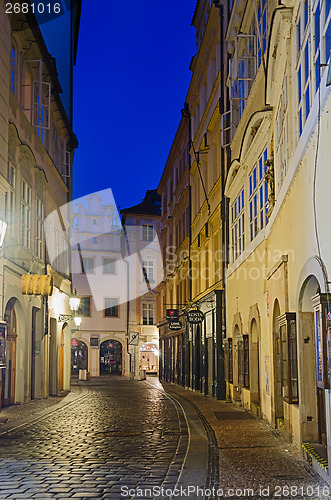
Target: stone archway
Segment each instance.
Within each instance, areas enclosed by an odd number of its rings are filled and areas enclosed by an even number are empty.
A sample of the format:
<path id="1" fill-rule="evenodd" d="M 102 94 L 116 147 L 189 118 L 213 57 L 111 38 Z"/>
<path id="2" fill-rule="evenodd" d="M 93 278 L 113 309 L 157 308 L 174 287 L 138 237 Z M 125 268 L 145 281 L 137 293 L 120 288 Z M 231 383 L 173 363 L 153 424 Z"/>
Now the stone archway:
<path id="1" fill-rule="evenodd" d="M 5 376 L 2 384 L 1 399 L 1 406 L 7 406 L 15 402 L 16 386 L 16 370 L 17 348 L 17 317 L 15 307 L 17 300 L 16 298 L 12 297 L 7 303 L 5 310 L 5 319 L 7 326 L 6 355 L 6 363 Z"/>

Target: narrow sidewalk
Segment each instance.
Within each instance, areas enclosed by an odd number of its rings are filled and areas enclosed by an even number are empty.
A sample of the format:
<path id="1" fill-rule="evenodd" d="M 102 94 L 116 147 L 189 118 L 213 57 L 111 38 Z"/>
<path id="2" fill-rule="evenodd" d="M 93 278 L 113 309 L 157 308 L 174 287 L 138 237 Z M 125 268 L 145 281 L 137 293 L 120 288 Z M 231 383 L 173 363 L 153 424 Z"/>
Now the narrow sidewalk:
<path id="1" fill-rule="evenodd" d="M 247 411 L 231 403 L 216 400 L 174 384 L 161 382 L 164 389 L 171 395 L 178 395 L 185 398 L 199 409 L 213 429 L 217 439 L 219 451 L 219 487 L 223 493 L 223 497 L 232 496 L 232 489 L 236 493 L 235 497 L 298 498 L 331 498 L 330 494 L 331 488 L 315 473 L 302 456 L 300 448 L 293 444 L 289 443 L 265 421 L 257 418 Z"/>

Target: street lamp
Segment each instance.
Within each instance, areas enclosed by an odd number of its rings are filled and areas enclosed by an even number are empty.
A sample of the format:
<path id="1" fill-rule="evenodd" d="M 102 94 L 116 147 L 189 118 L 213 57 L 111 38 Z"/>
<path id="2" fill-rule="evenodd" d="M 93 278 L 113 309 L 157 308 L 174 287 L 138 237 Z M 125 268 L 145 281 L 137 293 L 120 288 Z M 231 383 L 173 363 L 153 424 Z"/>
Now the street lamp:
<path id="1" fill-rule="evenodd" d="M 77 293 L 76 289 L 75 289 L 72 296 L 69 299 L 69 305 L 71 310 L 73 314 L 60 314 L 58 318 L 58 322 L 68 321 L 69 319 L 73 319 L 76 327 L 79 327 L 81 323 L 82 319 L 82 318 L 76 315 L 77 312 L 79 308 L 80 303 L 80 299 L 81 298 L 77 297 Z"/>
<path id="2" fill-rule="evenodd" d="M 71 311 L 76 312 L 78 311 L 80 303 L 80 299 L 81 298 L 77 297 L 77 293 L 76 289 L 75 289 L 72 296 L 69 299 L 69 304 Z"/>

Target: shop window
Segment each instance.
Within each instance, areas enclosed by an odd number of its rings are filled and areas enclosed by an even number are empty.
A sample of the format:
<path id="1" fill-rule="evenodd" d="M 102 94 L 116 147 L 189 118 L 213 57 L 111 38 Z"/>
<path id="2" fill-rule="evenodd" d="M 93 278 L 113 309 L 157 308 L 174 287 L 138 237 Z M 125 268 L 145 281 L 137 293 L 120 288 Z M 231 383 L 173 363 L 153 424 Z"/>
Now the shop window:
<path id="1" fill-rule="evenodd" d="M 330 353 L 331 349 L 331 336 L 328 331 L 330 328 L 330 313 L 328 313 L 328 298 L 326 294 L 319 294 L 313 297 L 314 311 L 315 335 L 316 370 L 316 374 L 317 386 L 323 389 L 327 389 L 330 388 L 330 372 L 328 375 L 328 344 Z M 331 370 L 331 366 L 329 366 L 329 370 Z"/>
<path id="2" fill-rule="evenodd" d="M 298 379 L 297 356 L 296 320 L 296 316 L 295 313 L 286 313 L 278 318 L 278 322 L 280 327 L 281 353 L 281 379 L 282 395 L 283 399 L 289 403 L 298 403 Z"/>

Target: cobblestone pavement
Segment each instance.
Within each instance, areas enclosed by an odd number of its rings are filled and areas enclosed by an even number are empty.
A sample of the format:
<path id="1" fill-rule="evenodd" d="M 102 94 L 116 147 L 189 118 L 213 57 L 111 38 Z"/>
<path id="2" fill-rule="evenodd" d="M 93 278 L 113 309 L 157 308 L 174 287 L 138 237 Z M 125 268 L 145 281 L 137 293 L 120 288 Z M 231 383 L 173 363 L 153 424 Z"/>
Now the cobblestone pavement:
<path id="1" fill-rule="evenodd" d="M 186 390 L 175 384 L 163 383 L 164 387 L 169 394 L 183 396 L 199 409 L 212 427 L 217 439 L 219 451 L 219 488 L 222 493 L 222 498 L 251 498 L 255 500 L 259 498 L 276 499 L 330 499 L 331 488 L 312 470 L 302 456 L 300 448 L 287 442 L 282 436 L 263 420 L 256 418 L 248 412 L 231 403 L 215 400 L 198 393 Z"/>
<path id="2" fill-rule="evenodd" d="M 180 408 L 163 393 L 144 383 L 112 378 L 100 378 L 90 382 L 83 393 L 68 404 L 52 407 L 50 412 L 23 425 L 13 422 L 11 430 L 0 428 L 0 498 L 17 499 L 108 498 L 121 499 L 121 487 L 136 489 L 158 486 L 171 489 L 175 486 L 186 452 L 188 439 L 185 419 Z M 136 493 L 125 498 L 144 498 Z"/>

